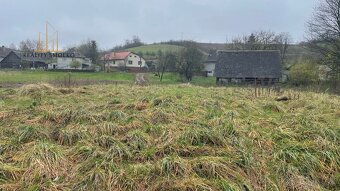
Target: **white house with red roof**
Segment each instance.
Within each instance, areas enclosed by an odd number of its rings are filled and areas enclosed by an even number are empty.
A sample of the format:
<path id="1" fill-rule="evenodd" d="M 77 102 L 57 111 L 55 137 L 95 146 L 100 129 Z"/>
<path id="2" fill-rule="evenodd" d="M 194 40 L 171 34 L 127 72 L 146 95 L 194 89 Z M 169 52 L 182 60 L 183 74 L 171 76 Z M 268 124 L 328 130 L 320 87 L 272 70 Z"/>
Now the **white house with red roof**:
<path id="1" fill-rule="evenodd" d="M 105 54 L 102 60 L 105 62 L 106 66 L 106 67 L 111 68 L 124 69 L 132 71 L 140 71 L 144 70 L 147 66 L 144 58 L 135 53 L 127 51 L 124 51 L 120 52 L 113 52 Z"/>

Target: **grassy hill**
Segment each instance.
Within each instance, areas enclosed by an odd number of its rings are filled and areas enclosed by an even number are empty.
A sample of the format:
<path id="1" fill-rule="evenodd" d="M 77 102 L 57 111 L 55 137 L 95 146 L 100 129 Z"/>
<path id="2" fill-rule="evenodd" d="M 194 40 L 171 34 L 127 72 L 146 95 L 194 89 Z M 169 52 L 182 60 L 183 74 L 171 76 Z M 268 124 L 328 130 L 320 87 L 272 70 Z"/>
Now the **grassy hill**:
<path id="1" fill-rule="evenodd" d="M 91 86 L 68 89 L 60 89 L 47 85 L 27 85 L 17 89 L 0 89 L 0 190 L 170 190 L 184 191 L 193 190 L 336 190 L 340 184 L 340 129 L 340 97 L 323 94 L 289 91 L 284 92 L 293 99 L 286 102 L 275 102 L 276 93 L 265 90 L 256 91 L 250 88 L 207 88 L 185 85 L 152 86 L 144 87 L 127 85 Z"/>
<path id="2" fill-rule="evenodd" d="M 178 52 L 184 47 L 180 46 L 164 44 L 152 44 L 150 45 L 146 45 L 138 47 L 127 49 L 130 51 L 137 53 L 142 53 L 145 58 L 150 59 L 155 58 L 157 55 L 159 50 L 163 52 Z"/>

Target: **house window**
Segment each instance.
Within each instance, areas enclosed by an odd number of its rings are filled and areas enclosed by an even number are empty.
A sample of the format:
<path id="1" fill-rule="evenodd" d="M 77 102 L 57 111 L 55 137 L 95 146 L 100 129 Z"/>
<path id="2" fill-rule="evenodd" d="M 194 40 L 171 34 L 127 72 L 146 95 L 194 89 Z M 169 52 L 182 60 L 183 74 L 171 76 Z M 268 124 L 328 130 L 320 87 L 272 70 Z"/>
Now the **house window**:
<path id="1" fill-rule="evenodd" d="M 115 61 L 112 61 L 112 64 L 115 65 L 116 64 Z"/>
<path id="2" fill-rule="evenodd" d="M 142 61 L 138 61 L 138 65 L 142 65 Z"/>
<path id="3" fill-rule="evenodd" d="M 128 63 L 130 65 L 134 64 L 133 63 L 133 61 L 129 60 Z"/>

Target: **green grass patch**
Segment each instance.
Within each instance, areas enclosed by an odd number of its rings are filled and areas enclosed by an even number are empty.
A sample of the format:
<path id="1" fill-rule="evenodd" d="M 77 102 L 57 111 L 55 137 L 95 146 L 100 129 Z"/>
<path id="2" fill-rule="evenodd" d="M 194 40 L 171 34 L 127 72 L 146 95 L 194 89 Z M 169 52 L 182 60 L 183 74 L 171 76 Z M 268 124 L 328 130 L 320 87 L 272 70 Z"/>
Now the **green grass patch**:
<path id="1" fill-rule="evenodd" d="M 144 54 L 151 53 L 153 53 L 157 55 L 158 51 L 167 52 L 179 52 L 179 51 L 184 48 L 181 46 L 172 45 L 164 44 L 154 44 L 150 45 L 146 45 L 133 48 L 128 49 L 128 50 L 136 53 L 140 53 L 140 52 Z"/>
<path id="2" fill-rule="evenodd" d="M 0 83 L 29 83 L 44 82 L 48 82 L 58 80 L 63 80 L 68 79 L 69 73 L 67 72 L 40 71 L 39 71 L 0 71 Z M 123 81 L 134 81 L 134 74 L 130 73 L 120 72 L 107 73 L 101 72 L 88 73 L 76 72 L 71 73 L 71 80 L 100 80 Z"/>

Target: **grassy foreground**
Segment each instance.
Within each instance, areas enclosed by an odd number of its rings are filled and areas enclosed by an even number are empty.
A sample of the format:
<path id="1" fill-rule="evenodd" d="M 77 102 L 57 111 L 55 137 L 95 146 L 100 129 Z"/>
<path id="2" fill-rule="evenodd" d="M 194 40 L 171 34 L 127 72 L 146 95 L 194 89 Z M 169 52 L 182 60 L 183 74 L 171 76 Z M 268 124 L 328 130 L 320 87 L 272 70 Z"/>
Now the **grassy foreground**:
<path id="1" fill-rule="evenodd" d="M 275 95 L 271 92 L 263 91 L 255 95 L 254 90 L 249 88 L 208 88 L 185 85 L 154 86 L 142 87 L 127 85 L 91 86 L 68 89 L 61 89 L 42 84 L 40 85 L 27 85 L 17 89 L 0 89 L 0 190 L 179 190 L 245 190 L 337 190 L 340 186 L 340 110 L 340 97 L 313 93 L 285 92 L 294 99 L 286 102 L 274 102 Z"/>
<path id="2" fill-rule="evenodd" d="M 27 70 L 25 71 L 0 71 L 0 83 L 28 83 L 45 82 L 49 82 L 57 80 L 62 80 L 68 77 L 69 73 L 67 72 L 40 71 L 31 71 Z M 127 81 L 134 81 L 134 74 L 130 73 L 122 72 L 107 73 L 101 72 L 89 73 L 75 72 L 71 72 L 71 80 L 104 80 Z"/>

